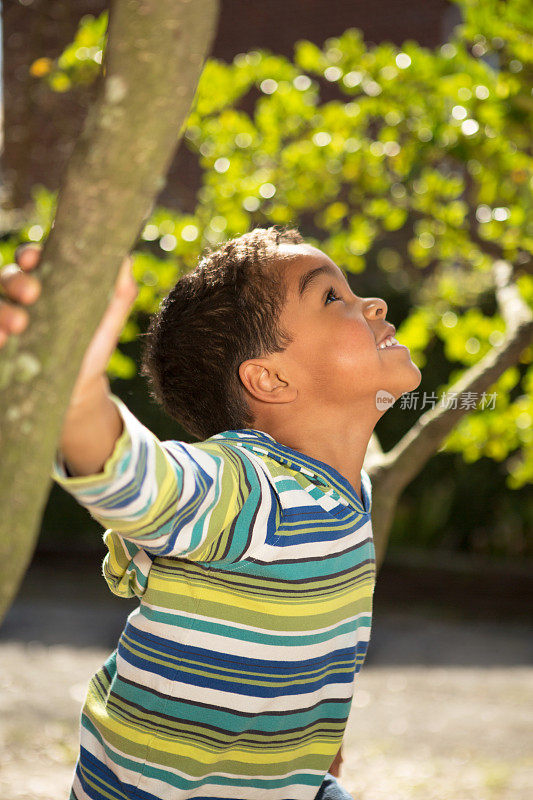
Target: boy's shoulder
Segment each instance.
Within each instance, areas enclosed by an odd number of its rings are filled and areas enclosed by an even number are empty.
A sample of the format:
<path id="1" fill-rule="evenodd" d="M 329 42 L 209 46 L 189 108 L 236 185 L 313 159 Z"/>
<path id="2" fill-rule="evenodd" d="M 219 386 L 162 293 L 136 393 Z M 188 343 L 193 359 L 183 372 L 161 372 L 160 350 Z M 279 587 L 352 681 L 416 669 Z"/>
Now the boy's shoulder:
<path id="1" fill-rule="evenodd" d="M 266 488 L 265 479 L 279 499 L 281 489 L 288 486 L 286 481 L 292 481 L 294 488 L 301 482 L 300 469 L 286 458 L 278 443 L 266 433 L 249 429 L 227 430 L 212 436 L 205 440 L 186 446 L 196 448 L 197 453 L 205 453 L 234 471 L 239 470 L 249 478 L 253 478 L 259 481 Z"/>
<path id="2" fill-rule="evenodd" d="M 325 502 L 331 504 L 332 500 L 340 505 L 355 505 L 364 513 L 369 513 L 371 508 L 372 489 L 371 480 L 366 470 L 361 469 L 361 481 L 363 496 L 362 502 L 346 479 L 332 467 L 282 444 L 266 432 L 254 429 L 240 429 L 223 431 L 191 446 L 212 456 L 217 456 L 223 461 L 237 465 L 244 471 L 265 475 L 283 505 L 285 500 L 291 505 L 295 500 L 294 491 L 303 490 L 322 505 Z M 298 500 L 302 502 L 302 495 Z"/>
<path id="3" fill-rule="evenodd" d="M 271 478 L 273 478 L 292 473 L 287 464 L 282 462 L 272 451 L 266 448 L 261 438 L 240 431 L 228 430 L 205 439 L 186 446 L 207 454 L 212 457 L 216 457 L 234 464 L 239 464 L 247 470 L 251 468 L 259 469 Z"/>

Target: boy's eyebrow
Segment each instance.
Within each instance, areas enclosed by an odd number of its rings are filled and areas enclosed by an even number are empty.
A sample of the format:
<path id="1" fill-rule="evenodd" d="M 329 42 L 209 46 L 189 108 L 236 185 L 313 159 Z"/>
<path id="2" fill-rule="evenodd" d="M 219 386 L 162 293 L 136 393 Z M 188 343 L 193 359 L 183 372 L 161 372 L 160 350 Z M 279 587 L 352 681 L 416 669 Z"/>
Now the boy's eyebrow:
<path id="1" fill-rule="evenodd" d="M 338 278 L 337 271 L 331 266 L 327 264 L 312 269 L 302 275 L 299 280 L 299 299 L 301 300 L 304 294 L 314 280 L 321 274 L 328 274 L 334 277 Z M 345 272 L 341 270 L 345 278 L 347 277 Z"/>

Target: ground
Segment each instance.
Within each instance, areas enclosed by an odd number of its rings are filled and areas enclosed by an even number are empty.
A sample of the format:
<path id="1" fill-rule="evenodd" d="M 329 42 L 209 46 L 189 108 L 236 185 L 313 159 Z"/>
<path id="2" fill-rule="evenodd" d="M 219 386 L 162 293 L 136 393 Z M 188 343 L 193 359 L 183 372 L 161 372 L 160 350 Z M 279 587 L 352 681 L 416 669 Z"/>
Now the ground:
<path id="1" fill-rule="evenodd" d="M 341 783 L 359 800 L 529 800 L 533 783 L 532 712 L 533 680 L 531 631 L 521 602 L 510 619 L 511 597 L 522 599 L 524 575 L 511 578 L 499 604 L 507 614 L 497 614 L 497 601 L 485 616 L 465 597 L 451 597 L 445 604 L 428 602 L 426 586 L 423 603 L 414 589 L 421 567 L 405 571 L 393 590 L 377 591 L 371 644 L 357 686 L 345 740 Z M 94 561 L 88 560 L 91 571 L 69 564 L 35 563 L 4 625 L 0 640 L 0 749 L 1 753 L 0 796 L 3 800 L 56 800 L 67 798 L 77 749 L 78 718 L 88 679 L 113 648 L 131 604 L 109 596 L 92 569 Z M 454 578 L 471 584 L 475 597 L 483 596 L 479 576 Z M 497 581 L 490 574 L 484 578 L 493 588 Z M 442 572 L 435 585 L 444 585 Z"/>

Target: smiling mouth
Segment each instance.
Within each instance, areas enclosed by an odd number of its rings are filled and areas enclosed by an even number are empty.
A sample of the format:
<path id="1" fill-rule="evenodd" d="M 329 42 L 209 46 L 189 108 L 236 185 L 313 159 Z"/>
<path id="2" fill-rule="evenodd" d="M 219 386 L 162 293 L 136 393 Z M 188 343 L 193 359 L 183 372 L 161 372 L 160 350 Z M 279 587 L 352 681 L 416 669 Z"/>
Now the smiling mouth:
<path id="1" fill-rule="evenodd" d="M 409 349 L 404 345 L 400 344 L 393 336 L 388 336 L 377 346 L 376 350 L 383 350 L 392 349 L 400 347 L 400 348 Z"/>

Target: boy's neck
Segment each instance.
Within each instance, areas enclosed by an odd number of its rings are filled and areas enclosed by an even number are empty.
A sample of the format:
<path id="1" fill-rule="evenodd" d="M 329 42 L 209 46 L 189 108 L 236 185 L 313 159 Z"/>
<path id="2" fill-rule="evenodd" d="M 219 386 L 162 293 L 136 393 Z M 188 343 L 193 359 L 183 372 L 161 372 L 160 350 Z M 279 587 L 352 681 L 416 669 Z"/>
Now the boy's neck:
<path id="1" fill-rule="evenodd" d="M 254 423 L 253 427 L 268 433 L 279 443 L 325 463 L 332 467 L 345 477 L 361 499 L 361 471 L 369 442 L 379 416 L 374 414 L 365 419 L 357 418 L 356 424 L 339 420 L 332 424 L 331 420 L 326 420 L 324 415 L 318 415 L 312 420 L 307 419 L 291 420 L 271 419 L 262 423 L 258 420 Z"/>

